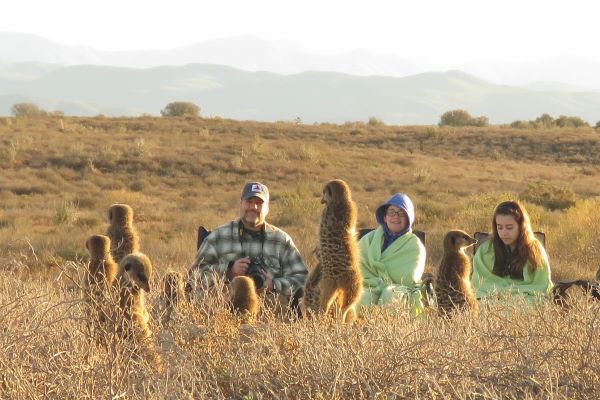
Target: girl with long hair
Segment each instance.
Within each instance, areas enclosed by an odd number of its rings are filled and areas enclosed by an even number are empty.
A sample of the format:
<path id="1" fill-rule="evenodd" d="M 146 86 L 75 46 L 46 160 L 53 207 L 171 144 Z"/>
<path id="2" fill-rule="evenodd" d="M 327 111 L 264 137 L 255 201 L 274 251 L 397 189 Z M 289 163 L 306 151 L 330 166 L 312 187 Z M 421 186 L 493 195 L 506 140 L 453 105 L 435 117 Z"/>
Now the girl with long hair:
<path id="1" fill-rule="evenodd" d="M 529 300 L 534 300 L 547 297 L 551 293 L 552 287 L 550 267 L 547 254 L 541 243 L 537 240 L 533 232 L 528 214 L 523 205 L 516 201 L 506 201 L 499 204 L 495 209 L 492 220 L 492 239 L 487 241 L 480 245 L 473 259 L 473 268 L 472 283 L 477 299 L 483 299 L 495 296 L 508 297 L 519 294 Z"/>

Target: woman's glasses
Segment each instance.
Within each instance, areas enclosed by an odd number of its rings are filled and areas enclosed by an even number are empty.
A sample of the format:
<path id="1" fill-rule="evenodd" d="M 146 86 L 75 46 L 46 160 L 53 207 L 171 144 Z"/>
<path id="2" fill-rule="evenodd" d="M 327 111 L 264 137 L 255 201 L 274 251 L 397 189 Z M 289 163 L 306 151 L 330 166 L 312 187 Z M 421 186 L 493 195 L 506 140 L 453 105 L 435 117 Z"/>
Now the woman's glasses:
<path id="1" fill-rule="evenodd" d="M 405 212 L 402 210 L 394 211 L 396 210 L 387 210 L 386 215 L 389 217 L 394 217 L 394 216 L 402 218 L 406 218 Z"/>

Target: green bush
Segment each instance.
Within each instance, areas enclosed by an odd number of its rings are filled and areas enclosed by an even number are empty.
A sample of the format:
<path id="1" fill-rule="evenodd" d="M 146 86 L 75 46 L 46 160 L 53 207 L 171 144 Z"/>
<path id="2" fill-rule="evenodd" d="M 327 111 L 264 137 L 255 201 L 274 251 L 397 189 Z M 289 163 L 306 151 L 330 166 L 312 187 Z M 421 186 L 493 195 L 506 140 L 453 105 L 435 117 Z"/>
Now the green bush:
<path id="1" fill-rule="evenodd" d="M 547 113 L 544 113 L 533 121 L 514 121 L 510 126 L 514 128 L 524 129 L 533 127 L 543 129 L 548 129 L 556 127 L 569 127 L 574 128 L 591 126 L 580 117 L 572 116 L 566 116 L 562 115 L 555 119 Z M 600 122 L 599 120 L 597 127 Z"/>
<path id="2" fill-rule="evenodd" d="M 179 101 L 170 103 L 162 110 L 160 112 L 163 117 L 178 117 L 185 116 L 198 117 L 200 113 L 200 108 L 196 104 L 189 102 L 185 102 Z"/>
<path id="3" fill-rule="evenodd" d="M 513 121 L 510 125 L 512 128 L 521 129 L 527 129 L 531 128 L 536 124 L 532 124 L 531 121 L 519 120 L 515 120 L 517 121 Z"/>
<path id="4" fill-rule="evenodd" d="M 35 104 L 31 103 L 24 102 L 22 103 L 17 103 L 13 105 L 11 109 L 11 113 L 16 117 L 26 117 L 30 118 L 39 117 L 47 115 L 47 112 L 43 110 Z"/>
<path id="5" fill-rule="evenodd" d="M 381 126 L 385 126 L 385 123 L 380 119 L 376 117 L 372 116 L 368 119 L 367 125 L 373 127 Z"/>
<path id="6" fill-rule="evenodd" d="M 537 182 L 539 183 L 536 183 L 529 184 L 523 195 L 524 199 L 532 203 L 540 205 L 550 210 L 560 210 L 569 208 L 575 205 L 576 201 L 576 196 L 572 189 L 565 187 L 556 187 L 551 185 Z"/>
<path id="7" fill-rule="evenodd" d="M 472 119 L 470 124 L 471 126 L 484 127 L 489 125 L 489 119 L 486 117 L 482 116 L 480 117 L 474 118 Z"/>
<path id="8" fill-rule="evenodd" d="M 561 115 L 555 122 L 557 127 L 570 127 L 572 128 L 585 127 L 589 126 L 589 124 L 579 117 L 573 116 L 567 116 Z"/>
<path id="9" fill-rule="evenodd" d="M 475 118 L 470 115 L 466 110 L 458 109 L 449 111 L 443 114 L 440 118 L 439 126 L 449 125 L 450 126 L 477 126 L 482 127 L 487 126 L 489 122 L 487 117 L 479 117 Z"/>
<path id="10" fill-rule="evenodd" d="M 543 128 L 551 128 L 555 126 L 555 121 L 553 117 L 546 113 L 545 113 L 538 117 L 536 118 L 535 123 L 538 127 Z"/>

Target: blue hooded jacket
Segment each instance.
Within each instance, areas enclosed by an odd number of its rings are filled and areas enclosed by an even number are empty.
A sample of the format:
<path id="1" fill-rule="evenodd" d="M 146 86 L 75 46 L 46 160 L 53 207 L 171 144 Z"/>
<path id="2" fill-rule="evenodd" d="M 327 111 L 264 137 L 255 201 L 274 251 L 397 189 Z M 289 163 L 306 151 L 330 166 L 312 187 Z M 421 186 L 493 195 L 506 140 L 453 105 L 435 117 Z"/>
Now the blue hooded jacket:
<path id="1" fill-rule="evenodd" d="M 405 193 L 396 193 L 387 200 L 387 201 L 377 208 L 375 214 L 377 222 L 381 225 L 384 231 L 384 240 L 382 248 L 382 252 L 399 237 L 412 230 L 412 226 L 415 218 L 414 206 L 410 198 Z M 385 213 L 390 205 L 398 207 L 404 211 L 408 217 L 408 223 L 407 228 L 400 232 L 395 234 L 390 232 L 384 220 Z"/>

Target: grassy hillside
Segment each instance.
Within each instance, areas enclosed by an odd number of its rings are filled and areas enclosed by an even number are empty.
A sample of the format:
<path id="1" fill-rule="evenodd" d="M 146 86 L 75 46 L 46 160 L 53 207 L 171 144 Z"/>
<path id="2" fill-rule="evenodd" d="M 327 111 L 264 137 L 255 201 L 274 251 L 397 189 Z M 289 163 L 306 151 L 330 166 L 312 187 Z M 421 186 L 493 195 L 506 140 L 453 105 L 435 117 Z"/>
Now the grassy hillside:
<path id="1" fill-rule="evenodd" d="M 373 115 L 388 123 L 403 124 L 422 124 L 435 123 L 444 112 L 455 109 L 467 109 L 476 116 L 487 116 L 492 123 L 509 123 L 515 120 L 531 120 L 544 113 L 555 115 L 577 115 L 593 125 L 599 118 L 597 105 L 600 101 L 600 92 L 580 90 L 544 90 L 493 84 L 460 71 L 430 72 L 400 78 L 385 76 L 357 76 L 333 72 L 311 71 L 288 75 L 261 71 L 251 72 L 221 65 L 195 64 L 140 69 L 95 65 L 57 66 L 0 64 L 0 87 L 5 97 L 0 97 L 0 115 L 10 115 L 11 99 L 24 98 L 50 110 L 62 110 L 66 115 L 91 116 L 102 114 L 113 116 L 138 116 L 144 113 L 155 115 L 168 103 L 178 100 L 194 102 L 200 106 L 204 115 L 218 115 L 236 119 L 247 119 L 267 121 L 290 120 L 299 117 L 306 122 L 328 122 L 343 123 L 350 120 L 365 120 Z M 25 77 L 14 72 L 21 70 Z"/>
<path id="2" fill-rule="evenodd" d="M 28 237 L 41 262 L 48 266 L 51 255 L 74 261 L 77 255 L 85 256 L 84 240 L 92 233 L 105 232 L 105 210 L 115 201 L 133 205 L 144 245 L 161 266 L 183 268 L 193 259 L 195 229 L 200 223 L 212 228 L 237 215 L 240 189 L 246 181 L 258 179 L 270 186 L 273 200 L 269 219 L 290 232 L 306 256 L 316 244 L 322 186 L 330 179 L 340 178 L 348 181 L 359 208 L 360 226 L 373 226 L 375 208 L 392 193 L 406 191 L 416 203 L 417 217 L 415 228 L 426 231 L 430 265 L 435 265 L 440 257 L 440 237 L 452 227 L 471 231 L 489 229 L 493 208 L 501 199 L 512 197 L 524 200 L 532 214 L 534 226 L 547 232 L 550 255 L 558 276 L 565 267 L 580 275 L 590 274 L 600 263 L 600 255 L 594 263 L 588 254 L 599 255 L 593 232 L 600 186 L 600 134 L 592 130 L 523 131 L 504 128 L 454 128 L 371 126 L 367 124 L 311 126 L 234 121 L 217 119 L 139 119 L 68 118 L 32 120 L 0 119 L 2 175 L 0 179 L 0 232 L 3 254 L 28 249 L 18 238 Z M 582 229 L 573 230 L 575 217 Z"/>
<path id="3" fill-rule="evenodd" d="M 530 212 L 535 229 L 546 231 L 553 278 L 592 278 L 600 262 L 600 134 L 592 129 L 524 131 L 507 128 L 452 128 L 396 126 L 357 123 L 342 125 L 303 125 L 233 121 L 221 119 L 99 118 L 0 119 L 0 324 L 6 327 L 0 335 L 0 388 L 21 398 L 102 396 L 125 394 L 130 397 L 252 397 L 353 398 L 403 397 L 415 392 L 422 397 L 534 397 L 594 397 L 600 384 L 598 365 L 590 361 L 598 357 L 598 306 L 581 300 L 569 315 L 548 305 L 530 313 L 492 308 L 473 321 L 467 317 L 450 322 L 433 317 L 425 321 L 414 321 L 400 311 L 378 313 L 348 328 L 319 321 L 285 324 L 266 316 L 249 345 L 229 346 L 230 340 L 242 340 L 243 332 L 227 313 L 213 303 L 185 311 L 181 324 L 169 332 L 154 319 L 157 340 L 169 335 L 171 348 L 165 354 L 171 372 L 155 375 L 147 369 L 129 376 L 100 350 L 89 357 L 82 328 L 80 296 L 76 285 L 86 263 L 85 239 L 106 230 L 106 210 L 115 201 L 132 205 L 143 248 L 156 265 L 157 281 L 169 269 L 185 272 L 194 257 L 197 225 L 213 228 L 237 216 L 240 192 L 244 182 L 258 179 L 269 186 L 273 201 L 268 219 L 291 234 L 308 264 L 314 264 L 311 253 L 317 242 L 321 187 L 330 179 L 341 178 L 349 183 L 358 206 L 360 227 L 374 226 L 374 209 L 391 194 L 402 190 L 410 195 L 416 206 L 416 229 L 426 231 L 427 270 L 434 272 L 441 257 L 441 238 L 447 230 L 458 227 L 469 232 L 490 230 L 492 210 L 499 201 L 510 198 L 522 199 Z M 203 326 L 204 334 L 190 339 L 191 326 Z M 59 377 L 74 376 L 78 384 L 67 386 Z M 148 304 L 157 309 L 159 296 L 152 292 Z"/>

